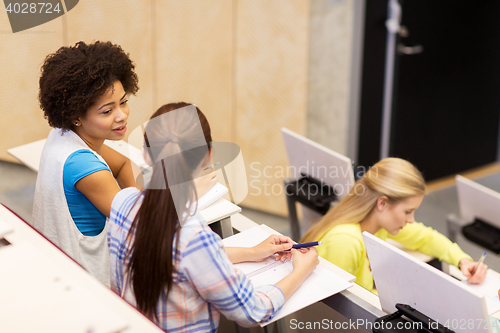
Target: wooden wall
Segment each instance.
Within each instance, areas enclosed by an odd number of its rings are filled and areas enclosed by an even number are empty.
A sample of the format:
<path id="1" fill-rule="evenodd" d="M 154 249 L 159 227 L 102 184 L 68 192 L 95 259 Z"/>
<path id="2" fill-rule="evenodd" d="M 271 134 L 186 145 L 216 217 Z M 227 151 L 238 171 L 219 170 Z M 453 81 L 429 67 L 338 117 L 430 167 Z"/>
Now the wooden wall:
<path id="1" fill-rule="evenodd" d="M 196 104 L 207 116 L 211 124 L 214 140 L 232 142 L 240 145 L 248 179 L 248 195 L 241 205 L 281 215 L 286 215 L 286 204 L 279 172 L 286 169 L 288 163 L 280 129 L 286 127 L 302 135 L 306 133 L 308 109 L 308 65 L 310 41 L 311 0 L 140 0 L 84 0 L 65 15 L 48 23 L 13 35 L 5 11 L 0 11 L 0 119 L 0 159 L 14 161 L 7 153 L 7 149 L 44 138 L 50 129 L 37 102 L 39 69 L 44 57 L 64 45 L 73 45 L 79 41 L 109 40 L 122 46 L 136 64 L 140 88 L 138 94 L 130 99 L 129 132 L 147 119 L 161 105 L 169 102 L 184 101 Z M 341 2 L 340 6 L 351 6 Z"/>
<path id="2" fill-rule="evenodd" d="M 273 1 L 259 0 L 257 1 L 239 1 L 237 11 L 236 84 L 237 89 L 235 98 L 237 123 L 236 141 L 241 147 L 247 170 L 249 185 L 249 192 L 244 204 L 249 207 L 259 209 L 265 206 L 267 211 L 279 214 L 287 211 L 281 171 L 287 168 L 288 162 L 280 128 L 286 127 L 300 134 L 305 134 L 307 97 L 307 66 L 309 15 L 309 1 L 299 1 L 279 0 Z"/>

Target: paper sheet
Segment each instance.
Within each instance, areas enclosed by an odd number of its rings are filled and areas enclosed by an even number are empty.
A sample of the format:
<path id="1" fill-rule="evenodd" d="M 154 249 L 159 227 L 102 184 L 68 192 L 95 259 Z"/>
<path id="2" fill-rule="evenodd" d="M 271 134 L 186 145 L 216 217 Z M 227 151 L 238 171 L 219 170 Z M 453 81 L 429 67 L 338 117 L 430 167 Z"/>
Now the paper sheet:
<path id="1" fill-rule="evenodd" d="M 488 314 L 490 315 L 500 310 L 500 301 L 498 295 L 498 291 L 500 288 L 500 275 L 494 271 L 488 270 L 487 275 L 485 280 L 482 284 L 478 285 L 469 284 L 467 280 L 461 282 L 466 284 L 471 288 L 484 295 L 486 303 Z"/>
<path id="2" fill-rule="evenodd" d="M 353 284 L 341 278 L 336 274 L 320 265 L 319 265 L 301 286 L 290 298 L 279 312 L 274 316 L 272 320 L 261 324 L 263 326 L 275 321 L 303 308 L 348 288 Z M 240 263 L 234 266 L 243 271 L 252 282 L 256 286 L 267 284 L 275 284 L 286 276 L 292 271 L 293 267 L 292 261 L 288 260 L 284 262 L 276 262 L 273 258 L 269 258 L 264 261 L 259 263 L 252 262 Z M 255 227 L 222 240 L 226 247 L 251 247 L 261 242 L 270 236 L 270 235 L 259 227 Z"/>
<path id="3" fill-rule="evenodd" d="M 500 275 L 498 272 L 488 269 L 486 279 L 482 284 L 478 285 L 469 284 L 467 278 L 463 275 L 459 269 L 454 266 L 449 266 L 449 274 L 454 277 L 458 279 L 471 288 L 485 296 L 485 301 L 487 309 L 488 314 L 491 315 L 499 311 L 500 311 L 500 301 L 498 295 L 498 291 L 500 288 Z"/>

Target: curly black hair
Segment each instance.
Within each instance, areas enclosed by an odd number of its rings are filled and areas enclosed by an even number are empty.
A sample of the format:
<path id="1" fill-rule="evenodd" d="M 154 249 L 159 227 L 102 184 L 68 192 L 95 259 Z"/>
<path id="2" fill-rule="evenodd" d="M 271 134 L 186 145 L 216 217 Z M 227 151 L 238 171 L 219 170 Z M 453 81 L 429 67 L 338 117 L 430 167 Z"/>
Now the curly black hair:
<path id="1" fill-rule="evenodd" d="M 39 101 L 45 117 L 48 121 L 50 126 L 67 130 L 71 129 L 74 120 L 85 115 L 86 111 L 118 80 L 122 83 L 125 93 L 134 94 L 138 91 L 138 80 L 133 62 L 129 59 L 129 54 L 125 53 L 121 47 L 110 42 L 102 42 L 98 41 L 91 44 L 80 42 L 71 47 L 62 47 L 54 53 L 47 56 L 41 68 L 41 76 L 39 82 Z"/>

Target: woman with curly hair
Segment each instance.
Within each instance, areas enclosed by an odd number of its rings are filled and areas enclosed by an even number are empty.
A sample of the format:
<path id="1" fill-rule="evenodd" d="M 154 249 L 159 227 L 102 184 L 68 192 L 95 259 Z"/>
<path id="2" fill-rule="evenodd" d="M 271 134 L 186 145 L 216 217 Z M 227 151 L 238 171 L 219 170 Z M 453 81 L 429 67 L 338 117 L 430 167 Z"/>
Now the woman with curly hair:
<path id="1" fill-rule="evenodd" d="M 128 96 L 138 91 L 138 80 L 133 62 L 120 46 L 98 41 L 91 44 L 79 42 L 74 46 L 61 48 L 54 53 L 47 56 L 41 68 L 39 97 L 40 105 L 52 129 L 48 137 L 42 153 L 36 187 L 33 213 L 34 227 L 102 282 L 109 286 L 109 255 L 107 245 L 106 222 L 114 196 L 123 188 L 136 186 L 130 160 L 102 143 L 106 140 L 119 140 L 124 138 L 129 113 Z"/>

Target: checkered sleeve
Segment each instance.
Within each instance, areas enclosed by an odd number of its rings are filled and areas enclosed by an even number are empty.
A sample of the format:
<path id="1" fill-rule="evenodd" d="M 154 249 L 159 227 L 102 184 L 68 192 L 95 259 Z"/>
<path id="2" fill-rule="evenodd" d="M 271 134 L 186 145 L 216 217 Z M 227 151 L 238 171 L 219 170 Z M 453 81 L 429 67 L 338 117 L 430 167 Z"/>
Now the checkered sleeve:
<path id="1" fill-rule="evenodd" d="M 285 301 L 283 292 L 277 286 L 269 285 L 254 288 L 250 280 L 240 271 L 233 266 L 223 248 L 220 237 L 211 231 L 203 229 L 195 234 L 190 239 L 181 261 L 185 275 L 195 287 L 203 299 L 210 303 L 214 306 L 230 320 L 236 321 L 239 325 L 247 327 L 271 319 L 277 311 L 281 309 Z"/>

